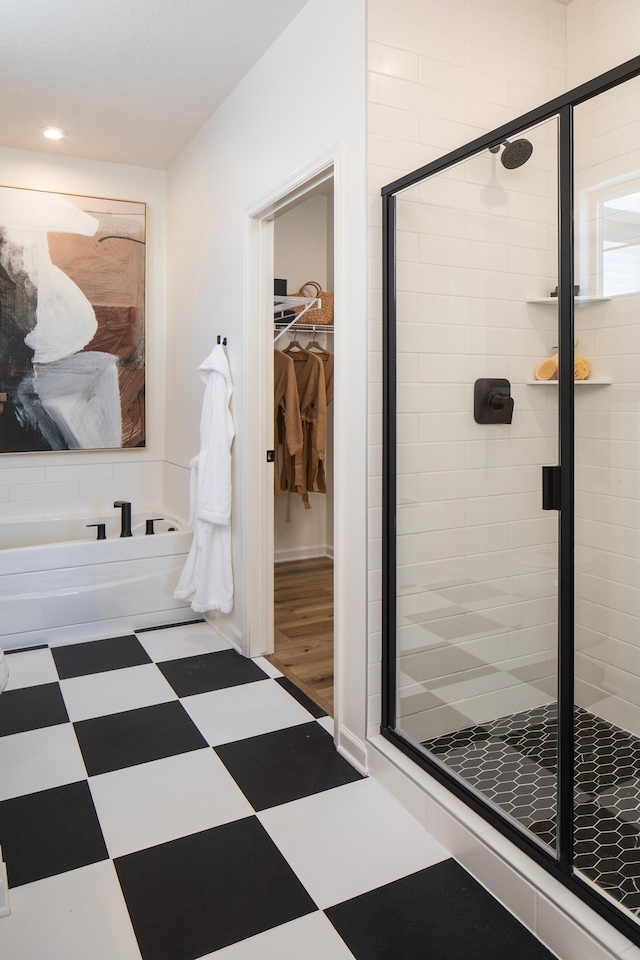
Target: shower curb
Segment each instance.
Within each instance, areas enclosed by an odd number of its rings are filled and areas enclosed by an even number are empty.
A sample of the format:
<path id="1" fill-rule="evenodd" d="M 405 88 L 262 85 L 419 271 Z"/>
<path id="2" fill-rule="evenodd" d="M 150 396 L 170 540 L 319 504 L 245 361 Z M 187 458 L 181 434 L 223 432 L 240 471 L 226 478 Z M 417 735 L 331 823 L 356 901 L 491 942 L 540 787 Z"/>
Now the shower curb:
<path id="1" fill-rule="evenodd" d="M 471 874 L 527 928 L 561 960 L 640 960 L 640 949 L 578 898 L 487 822 L 379 734 L 367 738 L 367 763 L 369 775 L 398 802 Z"/>

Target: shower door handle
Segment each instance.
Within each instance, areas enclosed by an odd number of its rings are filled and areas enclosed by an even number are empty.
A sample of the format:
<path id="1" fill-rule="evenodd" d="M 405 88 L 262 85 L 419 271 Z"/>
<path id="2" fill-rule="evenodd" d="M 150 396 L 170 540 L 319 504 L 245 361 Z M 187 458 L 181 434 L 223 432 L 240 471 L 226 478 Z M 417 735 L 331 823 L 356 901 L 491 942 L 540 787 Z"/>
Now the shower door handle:
<path id="1" fill-rule="evenodd" d="M 545 510 L 560 510 L 560 466 L 542 466 L 542 508 Z"/>

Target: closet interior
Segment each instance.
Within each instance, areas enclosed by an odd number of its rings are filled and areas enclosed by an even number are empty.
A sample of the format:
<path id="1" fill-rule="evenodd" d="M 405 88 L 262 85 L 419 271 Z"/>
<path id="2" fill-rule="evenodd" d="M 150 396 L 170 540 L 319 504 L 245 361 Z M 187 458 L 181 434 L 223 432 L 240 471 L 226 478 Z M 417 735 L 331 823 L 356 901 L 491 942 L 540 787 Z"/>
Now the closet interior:
<path id="1" fill-rule="evenodd" d="M 334 611 L 333 592 L 333 381 L 334 350 L 332 297 L 320 295 L 333 291 L 334 236 L 333 221 L 333 180 L 327 181 L 306 194 L 295 206 L 289 208 L 274 221 L 274 441 L 275 455 L 274 492 L 274 654 L 270 659 L 283 673 L 325 711 L 333 716 Z"/>

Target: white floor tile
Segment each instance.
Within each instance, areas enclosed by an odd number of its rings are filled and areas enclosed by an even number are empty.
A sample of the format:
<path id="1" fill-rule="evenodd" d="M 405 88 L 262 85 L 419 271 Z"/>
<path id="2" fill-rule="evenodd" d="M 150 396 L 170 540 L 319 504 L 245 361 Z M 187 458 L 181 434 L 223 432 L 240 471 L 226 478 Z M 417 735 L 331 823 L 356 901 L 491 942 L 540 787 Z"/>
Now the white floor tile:
<path id="1" fill-rule="evenodd" d="M 0 957 L 10 960 L 107 960 L 140 960 L 140 953 L 112 862 L 105 861 L 10 890 L 12 914 L 0 920 Z"/>
<path id="2" fill-rule="evenodd" d="M 9 669 L 9 679 L 5 690 L 9 691 L 26 687 L 44 684 L 58 681 L 58 676 L 51 652 L 48 648 L 10 654 L 6 656 L 5 661 Z"/>
<path id="3" fill-rule="evenodd" d="M 276 678 L 284 675 L 272 664 L 264 657 L 253 658 L 253 662 L 263 670 L 270 678 Z"/>
<path id="4" fill-rule="evenodd" d="M 136 634 L 139 641 L 154 662 L 162 662 L 207 653 L 230 649 L 230 645 L 216 633 L 208 623 L 196 623 Z"/>
<path id="5" fill-rule="evenodd" d="M 88 776 L 73 728 L 70 724 L 61 724 L 0 738 L 0 801 L 84 779 Z"/>
<path id="6" fill-rule="evenodd" d="M 177 699 L 176 694 L 153 663 L 59 681 L 69 716 L 72 722 L 134 709 Z"/>
<path id="7" fill-rule="evenodd" d="M 449 858 L 448 852 L 370 778 L 330 790 L 264 811 L 257 816 L 321 910 Z"/>
<path id="8" fill-rule="evenodd" d="M 274 680 L 258 681 L 208 693 L 182 698 L 182 704 L 209 743 L 213 746 L 243 739 L 261 734 L 311 721 L 313 717 Z"/>
<path id="9" fill-rule="evenodd" d="M 252 816 L 253 809 L 213 750 L 207 748 L 90 778 L 89 784 L 110 856 L 117 857 L 223 824 L 232 820 Z"/>
<path id="10" fill-rule="evenodd" d="M 322 912 L 317 912 L 277 927 L 208 955 L 201 960 L 264 960 L 345 960 L 353 960 L 353 955 L 330 922 Z"/>

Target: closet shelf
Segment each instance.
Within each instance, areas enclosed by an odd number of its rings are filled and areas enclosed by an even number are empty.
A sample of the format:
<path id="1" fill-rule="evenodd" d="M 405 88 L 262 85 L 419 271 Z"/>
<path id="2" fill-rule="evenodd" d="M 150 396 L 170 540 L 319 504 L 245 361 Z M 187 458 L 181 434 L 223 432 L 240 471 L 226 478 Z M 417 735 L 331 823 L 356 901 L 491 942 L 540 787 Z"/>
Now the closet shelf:
<path id="1" fill-rule="evenodd" d="M 307 310 L 315 305 L 321 306 L 321 299 L 301 296 L 294 296 L 276 295 L 274 298 L 274 312 L 280 312 L 290 308 L 295 308 L 307 305 Z"/>
<path id="2" fill-rule="evenodd" d="M 281 338 L 287 330 L 295 324 L 297 329 L 302 328 L 298 321 L 312 308 L 321 309 L 321 299 L 312 297 L 276 295 L 274 298 L 274 313 L 285 313 L 290 309 L 303 307 L 292 318 L 282 319 L 273 321 L 279 331 L 274 338 L 274 342 Z"/>
<path id="3" fill-rule="evenodd" d="M 305 332 L 320 333 L 324 332 L 329 333 L 334 333 L 334 324 L 329 324 L 295 323 L 293 326 L 285 321 L 280 321 L 276 320 L 274 323 L 274 328 L 283 332 L 291 328 L 293 330 Z"/>

